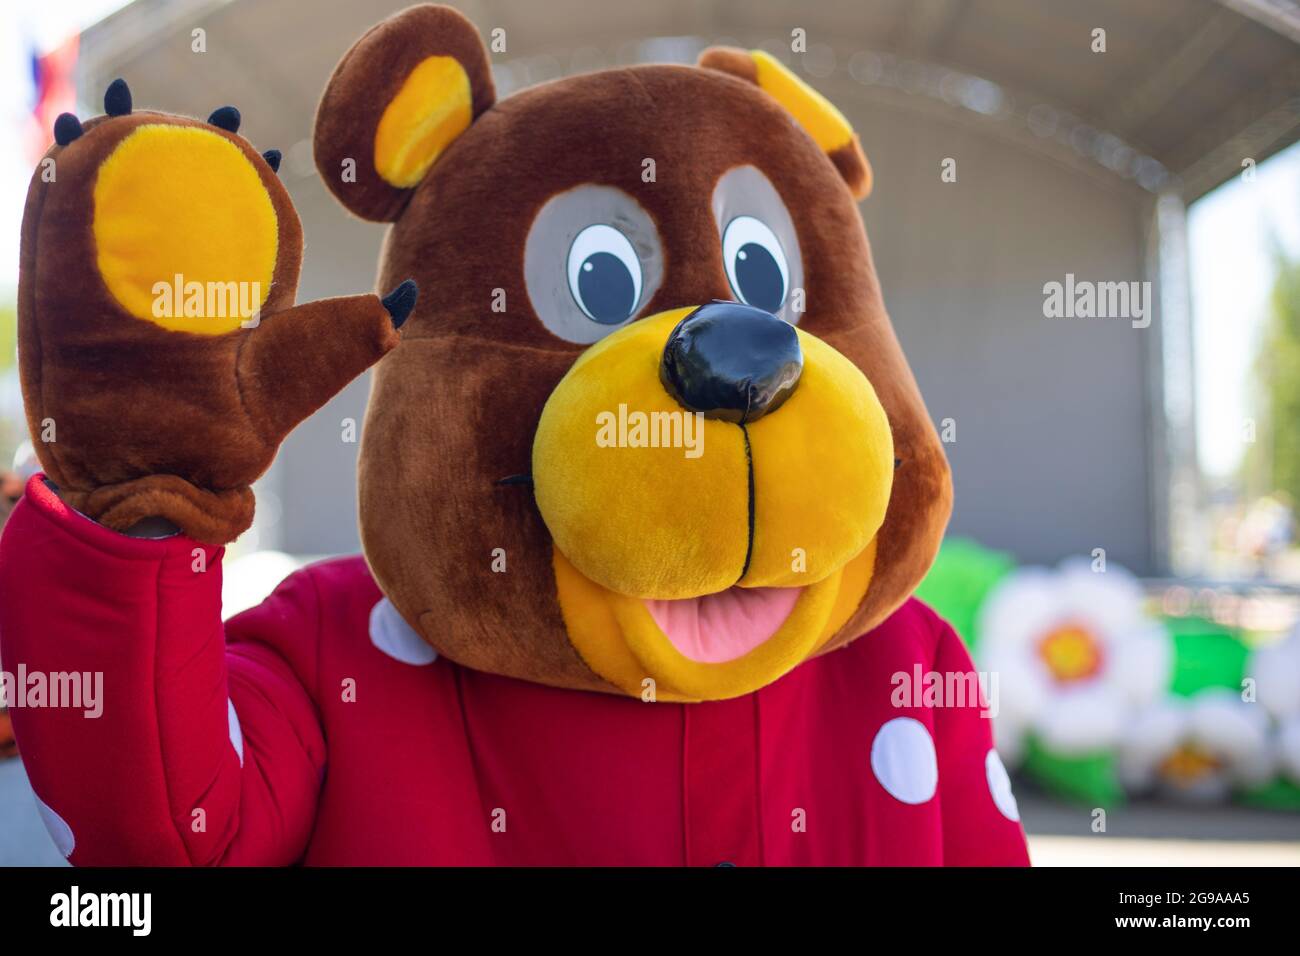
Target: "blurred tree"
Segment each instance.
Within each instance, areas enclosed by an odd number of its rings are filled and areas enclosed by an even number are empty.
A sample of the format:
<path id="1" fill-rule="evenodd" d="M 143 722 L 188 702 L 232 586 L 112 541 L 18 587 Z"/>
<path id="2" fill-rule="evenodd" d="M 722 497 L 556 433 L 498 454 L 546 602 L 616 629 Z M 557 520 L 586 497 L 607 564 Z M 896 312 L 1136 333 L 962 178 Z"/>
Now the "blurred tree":
<path id="1" fill-rule="evenodd" d="M 1247 486 L 1257 495 L 1283 491 L 1291 503 L 1300 502 L 1300 258 L 1290 260 L 1278 249 L 1277 271 L 1271 298 L 1271 308 L 1262 339 L 1257 364 L 1260 410 L 1258 433 L 1246 461 Z"/>
<path id="2" fill-rule="evenodd" d="M 16 332 L 17 320 L 15 294 L 9 290 L 0 290 L 0 370 L 6 369 L 16 363 Z"/>
<path id="3" fill-rule="evenodd" d="M 16 447 L 26 436 L 26 425 L 23 419 L 21 401 L 18 386 L 16 364 L 16 290 L 9 288 L 0 288 L 0 471 L 8 468 Z"/>

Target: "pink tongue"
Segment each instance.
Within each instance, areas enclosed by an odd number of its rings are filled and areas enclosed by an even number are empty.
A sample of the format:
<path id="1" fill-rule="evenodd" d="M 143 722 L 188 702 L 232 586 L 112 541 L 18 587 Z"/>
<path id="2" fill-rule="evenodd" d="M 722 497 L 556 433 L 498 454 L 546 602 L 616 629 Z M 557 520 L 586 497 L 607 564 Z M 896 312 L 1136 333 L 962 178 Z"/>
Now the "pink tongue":
<path id="1" fill-rule="evenodd" d="M 771 637 L 788 618 L 803 588 L 797 587 L 747 589 L 734 586 L 724 591 L 700 597 L 676 600 L 645 599 L 645 603 L 654 621 L 678 651 L 691 660 L 708 663 L 721 663 L 739 658 Z"/>

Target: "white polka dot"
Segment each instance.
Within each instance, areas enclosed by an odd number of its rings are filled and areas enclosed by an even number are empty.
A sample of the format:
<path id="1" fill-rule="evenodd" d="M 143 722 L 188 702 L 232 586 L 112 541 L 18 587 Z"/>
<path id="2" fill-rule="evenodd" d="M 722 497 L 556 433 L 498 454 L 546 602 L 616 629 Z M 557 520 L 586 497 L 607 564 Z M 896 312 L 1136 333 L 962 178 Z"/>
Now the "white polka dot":
<path id="1" fill-rule="evenodd" d="M 389 600 L 385 597 L 375 605 L 370 615 L 369 624 L 371 641 L 380 651 L 403 663 L 418 666 L 432 664 L 437 658 L 437 652 L 412 629 Z"/>
<path id="2" fill-rule="evenodd" d="M 244 763 L 244 743 L 241 725 L 232 701 L 228 699 L 228 724 L 230 741 L 237 753 L 241 768 Z"/>
<path id="3" fill-rule="evenodd" d="M 1003 816 L 1012 821 L 1020 821 L 1017 801 L 1012 790 L 1008 773 L 996 749 L 990 749 L 986 755 L 985 764 L 987 782 L 993 801 Z"/>
<path id="4" fill-rule="evenodd" d="M 870 759 L 871 768 L 880 785 L 892 796 L 905 804 L 923 804 L 935 795 L 938 782 L 937 758 L 932 738 L 924 725 L 914 718 L 900 717 L 889 720 L 879 729 L 872 743 Z"/>
<path id="5" fill-rule="evenodd" d="M 58 851 L 66 858 L 70 857 L 75 848 L 75 838 L 71 829 L 61 816 L 37 796 L 33 794 L 39 814 Z"/>

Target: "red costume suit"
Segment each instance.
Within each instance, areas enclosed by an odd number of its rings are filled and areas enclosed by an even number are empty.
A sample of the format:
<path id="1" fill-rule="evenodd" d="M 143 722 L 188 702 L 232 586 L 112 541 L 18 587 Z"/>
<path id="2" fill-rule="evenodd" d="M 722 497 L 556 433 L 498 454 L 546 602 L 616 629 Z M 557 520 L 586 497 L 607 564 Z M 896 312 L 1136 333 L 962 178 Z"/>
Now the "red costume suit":
<path id="1" fill-rule="evenodd" d="M 359 557 L 327 561 L 294 574 L 262 605 L 220 624 L 220 551 L 204 548 L 208 571 L 195 574 L 192 540 L 135 541 L 99 527 L 62 504 L 37 477 L 11 520 L 0 557 L 0 575 L 29 599 L 0 605 L 7 661 L 24 661 L 28 670 L 103 670 L 104 715 L 91 721 L 72 709 L 13 711 L 25 750 L 50 757 L 30 764 L 32 782 L 53 835 L 76 864 L 510 864 L 681 865 L 1022 864 L 1028 861 L 1015 804 L 977 703 L 951 708 L 892 708 L 891 674 L 970 669 L 969 657 L 949 627 L 915 599 L 847 649 L 811 661 L 762 690 L 732 700 L 694 704 L 651 703 L 601 694 L 560 690 L 461 668 L 401 629 Z"/>
<path id="2" fill-rule="evenodd" d="M 448 7 L 414 6 L 368 31 L 339 62 L 318 108 L 313 144 L 320 179 L 351 213 L 387 224 L 378 287 L 392 291 L 295 304 L 302 228 L 278 174 L 279 152 L 252 149 L 231 106 L 198 120 L 135 109 L 124 81 L 109 86 L 103 117 L 62 116 L 25 208 L 19 291 L 19 358 L 27 420 L 42 466 L 0 539 L 0 655 L 7 670 L 50 682 L 65 674 L 103 675 L 97 711 L 19 704 L 11 711 L 18 741 L 55 842 L 77 864 L 1025 864 L 1018 813 L 960 639 L 911 595 L 933 561 L 952 506 L 945 454 L 885 310 L 857 204 L 871 191 L 871 169 L 848 119 L 767 52 L 707 49 L 696 65 L 629 66 L 543 84 L 496 103 L 488 54 L 474 26 Z M 221 623 L 221 554 L 252 522 L 253 486 L 289 431 L 370 366 L 375 372 L 358 454 L 361 557 L 331 561 L 294 574 L 261 606 Z M 969 693 L 920 701 L 905 685 L 935 677 Z"/>

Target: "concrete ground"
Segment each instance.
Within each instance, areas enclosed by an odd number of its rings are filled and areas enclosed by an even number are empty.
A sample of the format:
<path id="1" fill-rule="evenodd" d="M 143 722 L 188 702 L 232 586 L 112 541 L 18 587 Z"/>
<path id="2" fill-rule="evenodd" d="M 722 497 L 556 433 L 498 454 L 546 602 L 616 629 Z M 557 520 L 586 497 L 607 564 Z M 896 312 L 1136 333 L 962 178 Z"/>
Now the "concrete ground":
<path id="1" fill-rule="evenodd" d="M 1226 866 L 1277 865 L 1300 866 L 1300 814 L 1287 814 L 1236 807 L 1193 807 L 1148 803 L 1136 804 L 1110 812 L 1105 833 L 1093 833 L 1091 810 L 1056 802 L 1020 783 L 1016 792 L 1022 817 L 1029 835 L 1034 864 L 1042 866 Z M 66 866 L 42 825 L 20 760 L 0 761 L 0 866 L 25 865 Z"/>
<path id="2" fill-rule="evenodd" d="M 1024 782 L 1017 782 L 1016 793 L 1022 819 L 1029 837 L 1031 858 L 1035 866 L 1300 866 L 1300 813 L 1288 813 L 1233 806 L 1188 806 L 1166 802 L 1136 802 L 1108 813 L 1105 832 L 1092 832 L 1092 809 L 1068 804 L 1046 797 Z"/>

